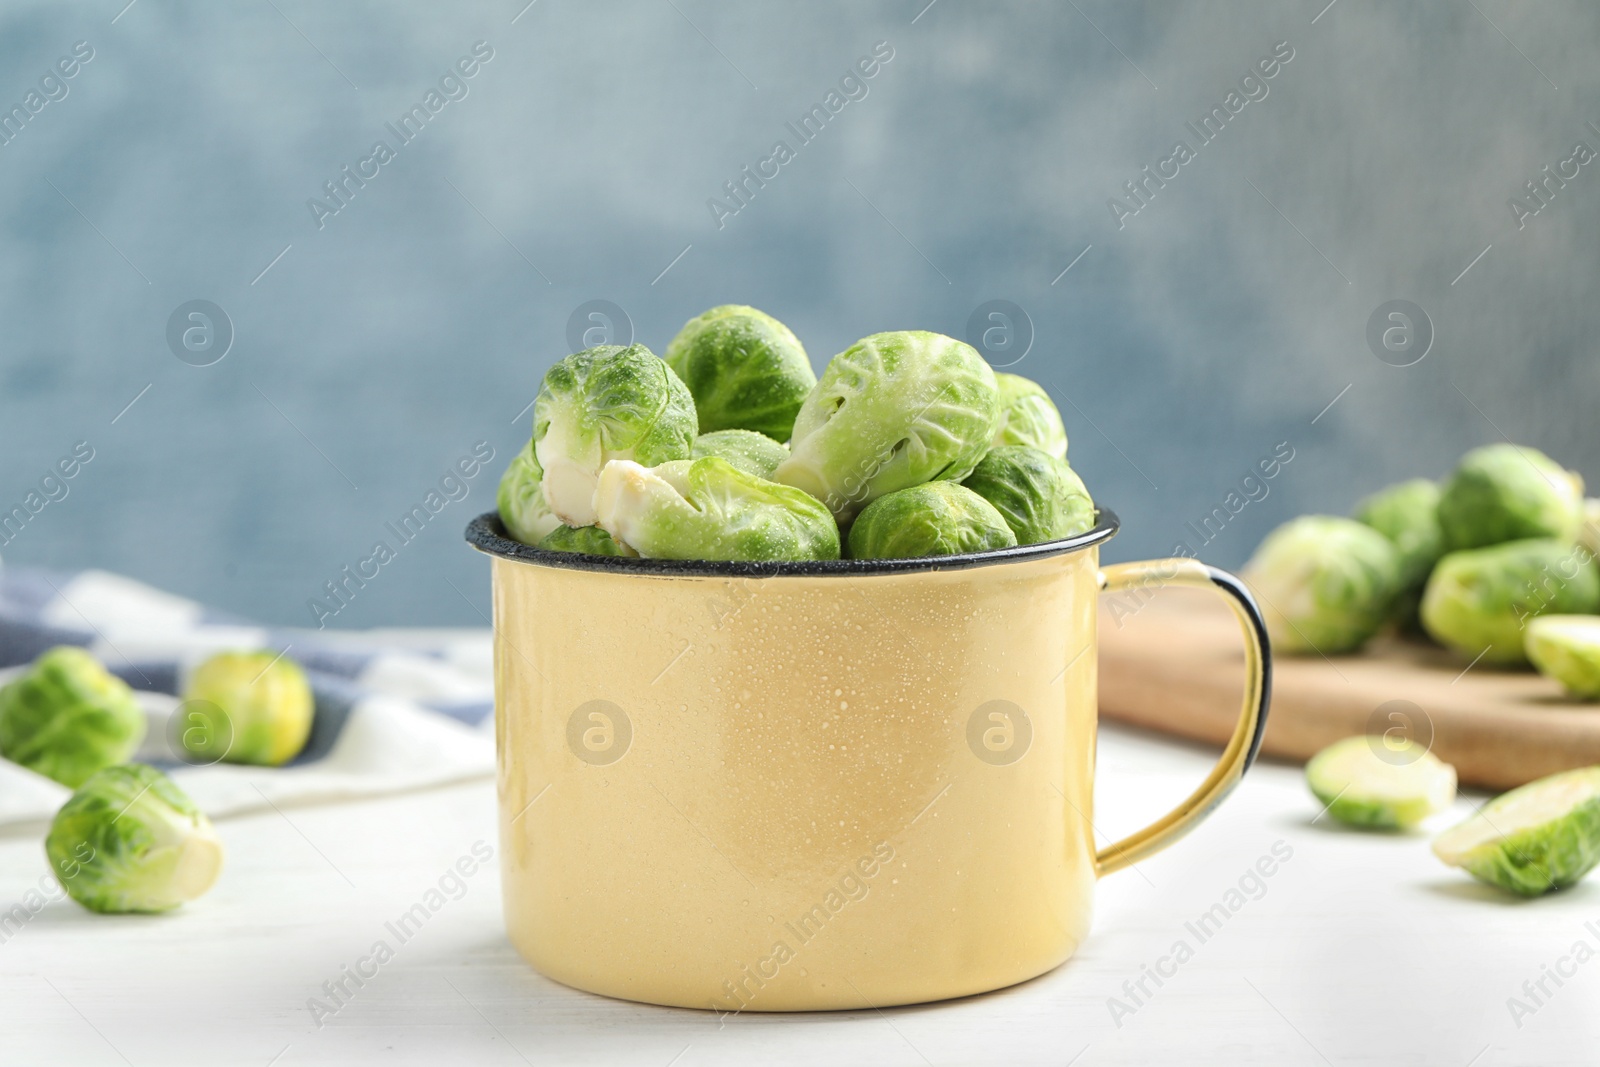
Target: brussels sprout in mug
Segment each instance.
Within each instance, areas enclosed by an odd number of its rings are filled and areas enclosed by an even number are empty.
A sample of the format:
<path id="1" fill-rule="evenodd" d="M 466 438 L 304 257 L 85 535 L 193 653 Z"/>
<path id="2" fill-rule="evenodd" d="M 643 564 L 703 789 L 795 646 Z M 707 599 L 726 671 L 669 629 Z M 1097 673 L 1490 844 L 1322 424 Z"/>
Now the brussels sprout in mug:
<path id="1" fill-rule="evenodd" d="M 23 675 L 0 689 L 0 755 L 67 786 L 76 788 L 102 768 L 123 762 L 133 755 L 146 733 L 146 718 L 128 685 L 110 673 L 85 649 L 62 645 L 42 653 Z"/>
<path id="2" fill-rule="evenodd" d="M 1448 808 L 1455 799 L 1457 779 L 1455 769 L 1431 753 L 1425 746 L 1406 738 L 1355 736 L 1334 743 L 1316 754 L 1305 767 L 1307 785 L 1333 819 L 1352 826 L 1375 829 L 1407 829 Z"/>
<path id="3" fill-rule="evenodd" d="M 1600 767 L 1588 767 L 1559 773 L 1527 784 L 1491 800 L 1466 820 L 1440 834 L 1433 843 L 1433 851 L 1445 864 L 1463 868 L 1478 879 L 1522 896 L 1534 896 L 1573 885 L 1600 861 Z"/>
<path id="4" fill-rule="evenodd" d="M 600 524 L 613 538 L 630 546 L 645 558 L 752 561 L 827 559 L 839 558 L 839 531 L 830 513 L 817 499 L 800 490 L 746 474 L 719 457 L 667 462 L 652 469 L 628 460 L 613 460 L 602 470 L 595 499 Z"/>
<path id="5" fill-rule="evenodd" d="M 692 447 L 692 458 L 698 459 L 710 456 L 722 458 L 741 471 L 769 481 L 773 472 L 789 455 L 788 448 L 763 434 L 748 430 L 730 429 L 704 433 L 697 437 Z"/>
<path id="6" fill-rule="evenodd" d="M 1580 531 L 1583 503 L 1583 481 L 1577 474 L 1566 470 L 1537 449 L 1498 443 L 1468 451 L 1443 486 L 1438 506 L 1438 516 L 1446 547 L 1453 549 L 1478 548 L 1515 540 L 1535 538 L 1575 539 Z"/>
<path id="7" fill-rule="evenodd" d="M 841 523 L 847 523 L 866 505 L 885 494 L 933 480 L 959 481 L 969 475 L 990 444 L 999 415 L 999 396 L 993 371 L 971 345 L 927 331 L 901 331 L 870 335 L 834 357 L 800 409 L 790 443 L 791 455 L 774 471 L 774 480 L 796 487 L 823 501 Z"/>
<path id="8" fill-rule="evenodd" d="M 1059 459 L 1066 459 L 1068 440 L 1060 412 L 1045 390 L 1032 380 L 1016 374 L 995 372 L 1000 405 L 999 424 L 990 443 L 995 447 L 1010 445 L 1024 445 L 1041 450 Z"/>
<path id="9" fill-rule="evenodd" d="M 180 744 L 198 761 L 281 766 L 299 754 L 309 737 L 314 715 L 314 694 L 301 668 L 285 655 L 268 650 L 223 652 L 212 655 L 188 673 L 183 689 L 183 700 L 196 703 L 195 717 L 202 719 L 180 734 Z"/>
<path id="10" fill-rule="evenodd" d="M 848 545 L 852 559 L 914 558 L 979 552 L 1015 545 L 1018 540 L 1001 512 L 974 491 L 953 481 L 935 481 L 881 496 L 866 507 L 856 519 L 849 532 Z"/>
<path id="11" fill-rule="evenodd" d="M 44 845 L 53 872 L 69 896 L 88 909 L 101 913 L 163 912 L 200 897 L 212 887 L 222 867 L 223 848 L 208 819 L 179 787 L 157 769 L 141 764 L 125 764 L 104 769 L 85 781 L 56 814 Z"/>
<path id="12" fill-rule="evenodd" d="M 579 527 L 596 524 L 594 496 L 601 469 L 612 459 L 629 459 L 646 466 L 688 458 L 697 429 L 695 405 L 690 392 L 672 369 L 643 345 L 599 346 L 565 357 L 548 371 L 534 405 L 534 453 L 543 472 L 543 492 L 552 512 L 567 525 Z"/>
<path id="13" fill-rule="evenodd" d="M 497 510 L 506 531 L 514 539 L 525 544 L 535 545 L 552 531 L 563 524 L 550 509 L 543 492 L 543 473 L 530 440 L 513 459 L 503 474 L 497 490 Z"/>
<path id="14" fill-rule="evenodd" d="M 1290 653 L 1314 651 L 1329 654 L 1353 651 L 1365 643 L 1382 625 L 1400 588 L 1400 565 L 1397 550 L 1388 539 L 1369 526 L 1346 518 L 1312 515 L 1292 520 L 1270 533 L 1240 573 L 1260 598 L 1274 649 Z"/>
<path id="15" fill-rule="evenodd" d="M 724 305 L 705 312 L 686 323 L 665 350 L 664 358 L 693 394 L 701 434 L 730 429 L 757 431 L 779 442 L 788 439 L 800 407 L 817 379 L 801 343 L 782 322 L 750 306 Z"/>
<path id="16" fill-rule="evenodd" d="M 1570 695 L 1590 699 L 1600 699 L 1600 618 L 1592 615 L 1545 615 L 1532 619 L 1526 626 L 1524 645 L 1528 658 L 1540 673 L 1559 682 Z"/>
<path id="17" fill-rule="evenodd" d="M 1029 544 L 1069 537 L 1094 527 L 1095 507 L 1081 480 L 1066 462 L 1036 448 L 1019 445 L 1007 445 L 991 449 L 962 484 L 984 498 L 1000 513 L 1020 544 Z"/>
<path id="18" fill-rule="evenodd" d="M 639 554 L 628 546 L 617 541 L 598 525 L 575 528 L 562 525 L 558 527 L 539 542 L 537 547 L 547 550 L 592 555 L 636 558 Z"/>
<path id="19" fill-rule="evenodd" d="M 1600 571 L 1586 549 L 1572 543 L 1551 539 L 1530 539 L 1449 553 L 1438 563 L 1429 579 L 1422 600 L 1421 615 L 1424 626 L 1431 637 L 1469 658 L 1480 657 L 1487 664 L 1520 665 L 1528 663 L 1523 630 L 1530 619 L 1543 614 L 1586 614 L 1600 610 Z"/>

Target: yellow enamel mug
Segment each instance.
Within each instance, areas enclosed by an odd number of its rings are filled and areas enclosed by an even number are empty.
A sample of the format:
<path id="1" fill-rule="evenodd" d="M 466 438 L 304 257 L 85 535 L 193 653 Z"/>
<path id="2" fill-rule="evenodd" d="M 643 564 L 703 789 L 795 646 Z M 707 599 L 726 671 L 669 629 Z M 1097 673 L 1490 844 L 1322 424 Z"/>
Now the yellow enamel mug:
<path id="1" fill-rule="evenodd" d="M 1070 958 L 1088 932 L 1095 879 L 1169 845 L 1217 806 L 1253 761 L 1265 725 L 1271 680 L 1267 635 L 1252 597 L 1233 576 L 1185 558 L 1099 568 L 1099 547 L 1116 532 L 1116 516 L 1102 509 L 1096 529 L 1072 539 L 969 555 L 920 560 L 732 563 L 624 559 L 542 551 L 508 540 L 493 512 L 469 525 L 467 541 L 492 557 L 500 836 L 505 914 L 511 943 L 542 974 L 573 987 L 628 1000 L 724 1011 L 855 1009 L 937 1000 L 997 989 L 1043 974 Z M 1148 828 L 1097 851 L 1091 826 L 1096 733 L 1096 600 L 1101 591 L 1157 584 L 1201 586 L 1222 592 L 1242 623 L 1247 678 L 1238 726 L 1212 774 L 1176 809 Z"/>

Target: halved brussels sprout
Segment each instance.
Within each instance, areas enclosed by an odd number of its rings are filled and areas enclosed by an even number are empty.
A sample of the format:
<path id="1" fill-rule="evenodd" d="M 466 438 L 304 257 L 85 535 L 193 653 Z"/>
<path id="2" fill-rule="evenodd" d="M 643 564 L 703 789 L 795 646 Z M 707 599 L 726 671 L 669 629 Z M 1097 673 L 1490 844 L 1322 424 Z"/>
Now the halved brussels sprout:
<path id="1" fill-rule="evenodd" d="M 1007 445 L 992 448 L 962 484 L 992 504 L 1015 534 L 1017 544 L 1029 544 L 1069 537 L 1094 527 L 1096 509 L 1085 486 L 1066 461 L 1030 446 Z"/>
<path id="2" fill-rule="evenodd" d="M 1537 449 L 1497 443 L 1469 451 L 1444 484 L 1438 506 L 1438 515 L 1446 546 L 1452 549 L 1477 548 L 1515 540 L 1537 538 L 1576 539 L 1582 518 L 1583 482 L 1577 474 L 1566 470 Z"/>
<path id="3" fill-rule="evenodd" d="M 497 508 L 503 526 L 510 537 L 525 544 L 535 545 L 561 524 L 561 520 L 551 511 L 543 492 L 543 473 L 530 440 L 507 467 L 499 483 L 497 494 Z"/>
<path id="4" fill-rule="evenodd" d="M 538 547 L 542 549 L 592 555 L 636 558 L 639 554 L 628 546 L 617 541 L 598 525 L 576 528 L 561 525 L 539 542 Z"/>
<path id="5" fill-rule="evenodd" d="M 1352 826 L 1381 829 L 1406 829 L 1449 807 L 1454 800 L 1457 782 L 1455 769 L 1437 758 L 1425 746 L 1405 738 L 1355 736 L 1338 741 L 1316 754 L 1305 767 L 1307 785 L 1332 818 Z"/>
<path id="6" fill-rule="evenodd" d="M 839 530 L 823 504 L 802 491 L 746 474 L 716 456 L 665 463 L 651 469 L 630 461 L 614 460 L 603 469 L 596 494 L 599 524 L 614 538 L 630 546 L 645 558 L 712 560 L 787 560 L 836 559 L 839 555 Z"/>
<path id="7" fill-rule="evenodd" d="M 739 429 L 732 429 L 704 433 L 697 437 L 692 447 L 692 458 L 716 457 L 724 459 L 737 469 L 765 480 L 770 480 L 773 472 L 789 455 L 788 447 L 761 433 Z"/>
<path id="8" fill-rule="evenodd" d="M 1540 673 L 1559 682 L 1572 695 L 1591 699 L 1600 698 L 1600 618 L 1593 615 L 1545 615 L 1533 619 L 1527 624 L 1524 643 L 1527 656 Z"/>
<path id="9" fill-rule="evenodd" d="M 1486 664 L 1525 665 L 1524 628 L 1529 620 L 1543 614 L 1586 614 L 1600 610 L 1600 570 L 1583 547 L 1552 539 L 1530 539 L 1449 553 L 1439 561 L 1426 585 L 1420 617 L 1430 637 L 1468 657 L 1481 657 Z"/>
<path id="10" fill-rule="evenodd" d="M 162 912 L 202 896 L 214 883 L 222 867 L 223 850 L 210 822 L 181 789 L 161 772 L 144 764 L 126 764 L 103 769 L 85 781 L 56 814 L 44 846 L 54 873 L 69 896 L 88 909 L 101 913 Z"/>
<path id="11" fill-rule="evenodd" d="M 1329 654 L 1353 651 L 1365 643 L 1383 623 L 1400 588 L 1400 566 L 1397 550 L 1387 538 L 1370 527 L 1350 519 L 1312 515 L 1292 520 L 1270 533 L 1240 573 L 1261 600 L 1274 650 L 1289 653 L 1314 651 Z"/>
<path id="12" fill-rule="evenodd" d="M 1535 896 L 1574 884 L 1600 861 L 1600 767 L 1588 767 L 1559 773 L 1527 784 L 1491 800 L 1465 821 L 1437 836 L 1432 851 L 1446 864 L 1463 868 L 1478 879 L 1523 896 Z"/>
<path id="13" fill-rule="evenodd" d="M 102 768 L 128 760 L 137 749 L 147 730 L 145 715 L 127 684 L 109 673 L 91 654 L 79 647 L 59 646 L 40 655 L 25 674 L 0 689 L 0 755 L 69 787 L 77 787 Z"/>
<path id="14" fill-rule="evenodd" d="M 1017 539 L 1003 514 L 975 491 L 951 481 L 940 480 L 883 495 L 864 508 L 849 531 L 848 544 L 852 559 L 914 558 L 980 552 L 1017 544 Z"/>
<path id="15" fill-rule="evenodd" d="M 543 490 L 551 510 L 567 525 L 577 527 L 595 524 L 594 493 L 601 469 L 612 459 L 632 460 L 646 466 L 689 457 L 698 426 L 693 397 L 671 368 L 642 344 L 625 347 L 599 346 L 565 357 L 547 372 L 534 406 L 533 449 L 543 473 Z"/>
<path id="16" fill-rule="evenodd" d="M 999 396 L 992 369 L 971 345 L 926 331 L 902 331 L 870 335 L 835 356 L 802 406 L 795 423 L 790 457 L 777 467 L 772 479 L 799 488 L 822 501 L 845 524 L 865 505 L 888 493 L 932 480 L 960 481 L 971 472 L 990 444 L 999 415 Z"/>
<path id="17" fill-rule="evenodd" d="M 991 446 L 1023 445 L 1039 449 L 1058 459 L 1065 459 L 1068 448 L 1068 440 L 1059 410 L 1043 388 L 1028 378 L 1005 372 L 995 372 L 1000 402 L 999 425 L 991 440 Z"/>
<path id="18" fill-rule="evenodd" d="M 194 723 L 180 734 L 180 744 L 198 761 L 280 766 L 298 755 L 308 739 L 314 715 L 314 696 L 302 669 L 287 656 L 267 650 L 222 652 L 212 655 L 187 674 L 182 695 Z"/>
<path id="19" fill-rule="evenodd" d="M 757 431 L 779 442 L 789 439 L 799 407 L 817 380 L 801 343 L 789 329 L 773 317 L 749 306 L 727 305 L 710 309 L 686 323 L 664 352 L 664 358 L 693 394 L 701 434 L 732 428 Z"/>

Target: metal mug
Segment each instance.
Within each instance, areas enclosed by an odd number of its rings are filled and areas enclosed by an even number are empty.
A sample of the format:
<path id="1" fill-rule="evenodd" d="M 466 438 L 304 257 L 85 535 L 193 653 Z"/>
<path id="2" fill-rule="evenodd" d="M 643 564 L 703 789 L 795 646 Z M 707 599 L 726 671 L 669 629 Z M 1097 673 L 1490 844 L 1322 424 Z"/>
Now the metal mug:
<path id="1" fill-rule="evenodd" d="M 1271 663 L 1264 624 L 1252 597 L 1234 576 L 1187 558 L 1099 567 L 1099 547 L 1117 532 L 1117 517 L 1102 508 L 1095 529 L 1065 540 L 934 559 L 756 563 L 627 559 L 545 551 L 509 540 L 492 511 L 469 524 L 466 540 L 492 557 L 499 810 L 505 915 L 511 943 L 540 972 L 569 986 L 627 1000 L 736 1012 L 854 1009 L 939 1000 L 1001 988 L 1050 971 L 1072 955 L 1088 932 L 1095 880 L 1171 844 L 1220 803 L 1254 760 L 1266 722 Z M 1097 851 L 1091 826 L 1096 732 L 1096 600 L 1100 592 L 1154 585 L 1202 586 L 1223 594 L 1244 631 L 1246 678 L 1239 722 L 1215 769 L 1181 805 L 1147 828 Z"/>

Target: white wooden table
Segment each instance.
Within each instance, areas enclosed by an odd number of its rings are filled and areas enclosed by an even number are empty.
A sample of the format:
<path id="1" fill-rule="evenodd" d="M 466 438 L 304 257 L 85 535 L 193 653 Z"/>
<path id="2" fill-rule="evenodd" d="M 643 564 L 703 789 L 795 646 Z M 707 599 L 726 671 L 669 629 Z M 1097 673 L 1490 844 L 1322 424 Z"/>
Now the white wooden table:
<path id="1" fill-rule="evenodd" d="M 1600 1048 L 1600 960 L 1561 962 L 1580 940 L 1600 950 L 1600 880 L 1533 903 L 1510 901 L 1436 862 L 1424 836 L 1376 837 L 1329 827 L 1292 767 L 1262 765 L 1208 823 L 1169 851 L 1101 885 L 1094 935 L 1076 958 L 1047 977 L 1001 992 L 933 1006 L 827 1014 L 729 1017 L 611 1001 L 558 986 L 524 966 L 502 936 L 496 864 L 480 870 L 385 962 L 320 1028 L 306 1005 L 389 933 L 384 926 L 420 900 L 480 840 L 494 847 L 493 785 L 488 781 L 397 798 L 232 819 L 219 824 L 230 853 L 221 883 L 203 900 L 167 917 L 95 917 L 68 901 L 49 904 L 0 946 L 0 1065 L 93 1065 L 626 1064 L 647 1067 L 774 1064 L 1376 1064 L 1461 1065 L 1594 1063 Z M 1110 729 L 1101 737 L 1100 829 L 1115 836 L 1156 814 L 1200 778 L 1210 757 L 1199 749 Z M 0 836 L 0 907 L 18 900 L 48 871 L 36 834 Z M 1557 965 L 1573 974 L 1535 1005 L 1521 987 Z M 1239 905 L 1203 943 L 1188 926 L 1218 903 Z M 1257 885 L 1246 876 L 1275 848 L 1293 853 Z M 1514 1021 L 1507 1002 L 1515 995 L 1537 1010 Z M 1170 975 L 1137 989 L 1146 964 Z M 1193 956 L 1162 961 L 1182 939 Z"/>

